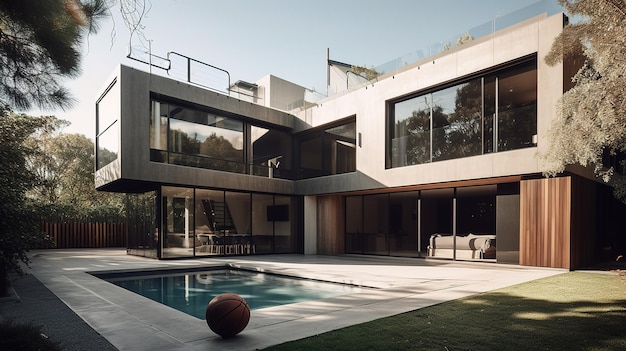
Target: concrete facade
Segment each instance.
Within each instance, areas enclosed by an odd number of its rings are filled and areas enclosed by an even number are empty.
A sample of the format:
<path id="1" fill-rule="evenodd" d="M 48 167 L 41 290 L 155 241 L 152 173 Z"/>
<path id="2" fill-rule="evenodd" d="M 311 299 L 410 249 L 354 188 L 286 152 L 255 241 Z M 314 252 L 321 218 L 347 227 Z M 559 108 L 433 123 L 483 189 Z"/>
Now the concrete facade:
<path id="1" fill-rule="evenodd" d="M 567 21 L 563 13 L 548 17 L 545 13 L 484 37 L 476 39 L 392 72 L 387 72 L 372 80 L 346 89 L 313 103 L 305 101 L 306 88 L 270 75 L 254 83 L 240 83 L 234 96 L 211 91 L 205 88 L 121 66 L 108 83 L 99 101 L 118 101 L 118 158 L 96 171 L 96 187 L 103 191 L 140 192 L 157 190 L 163 186 L 172 186 L 292 196 L 300 199 L 301 205 L 297 236 L 302 238 L 298 252 L 308 254 L 343 254 L 347 240 L 345 196 L 379 194 L 428 189 L 450 189 L 455 195 L 457 187 L 490 186 L 495 189 L 501 184 L 515 184 L 518 190 L 515 194 L 497 192 L 498 198 L 493 192 L 493 204 L 500 212 L 492 225 L 515 235 L 501 238 L 508 244 L 520 237 L 525 240 L 543 235 L 544 228 L 536 227 L 530 232 L 520 232 L 520 228 L 527 228 L 541 216 L 530 214 L 520 216 L 519 202 L 529 203 L 524 193 L 524 180 L 541 177 L 542 168 L 538 154 L 546 150 L 546 135 L 556 110 L 556 105 L 566 88 L 565 83 L 573 71 L 568 62 L 549 66 L 543 60 Z M 149 121 L 151 114 L 151 100 L 160 98 L 200 107 L 227 117 L 289 132 L 296 138 L 304 132 L 321 128 L 334 122 L 355 118 L 358 142 L 355 146 L 356 165 L 353 172 L 301 179 L 283 179 L 220 171 L 151 161 Z M 401 99 L 430 92 L 504 69 L 529 60 L 536 61 L 536 108 L 537 122 L 534 146 L 507 151 L 483 153 L 479 155 L 398 167 L 389 167 L 389 105 Z M 426 249 L 425 234 L 418 229 L 417 250 L 424 253 Z M 566 176 L 589 177 L 589 169 L 573 168 Z M 590 257 L 581 257 L 574 263 L 558 263 L 559 268 L 568 268 L 589 261 Z M 512 243 L 513 250 L 506 253 L 506 261 L 515 263 L 518 243 Z M 569 221 L 571 208 L 577 207 L 573 198 L 571 206 L 562 207 L 565 220 Z M 457 199 L 454 194 L 452 217 L 457 215 Z M 451 234 L 456 238 L 456 217 L 453 217 Z M 341 80 L 341 72 L 334 69 L 332 79 Z M 512 213 L 515 220 L 504 220 L 504 213 Z M 570 231 L 556 234 L 559 238 L 570 235 Z M 422 207 L 421 201 L 416 199 L 418 212 Z M 243 90 L 256 96 L 242 96 Z M 577 192 L 571 187 L 567 192 Z"/>

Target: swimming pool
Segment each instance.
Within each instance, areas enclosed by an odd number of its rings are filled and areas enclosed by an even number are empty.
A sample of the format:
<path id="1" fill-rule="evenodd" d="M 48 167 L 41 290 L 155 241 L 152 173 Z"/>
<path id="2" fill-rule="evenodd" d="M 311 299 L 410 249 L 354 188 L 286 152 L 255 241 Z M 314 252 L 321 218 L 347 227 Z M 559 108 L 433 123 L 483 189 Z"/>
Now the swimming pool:
<path id="1" fill-rule="evenodd" d="M 300 302 L 311 300 L 316 300 L 348 294 L 361 292 L 361 287 L 319 281 L 287 277 L 271 274 L 261 273 L 235 269 L 212 270 L 168 273 L 163 271 L 156 274 L 149 272 L 141 274 L 113 274 L 103 275 L 99 277 L 114 284 L 198 318 L 204 319 L 206 306 L 211 299 L 221 293 L 230 292 L 238 294 L 244 298 L 253 310 Z"/>

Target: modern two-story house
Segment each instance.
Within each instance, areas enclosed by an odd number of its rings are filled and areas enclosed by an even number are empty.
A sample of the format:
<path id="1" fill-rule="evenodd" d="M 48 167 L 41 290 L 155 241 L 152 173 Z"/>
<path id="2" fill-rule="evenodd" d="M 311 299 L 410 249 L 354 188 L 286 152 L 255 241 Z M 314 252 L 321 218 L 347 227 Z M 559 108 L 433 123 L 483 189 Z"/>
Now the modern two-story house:
<path id="1" fill-rule="evenodd" d="M 320 97 L 301 86 L 270 75 L 255 82 L 236 81 L 221 91 L 186 80 L 179 80 L 120 65 L 96 101 L 96 186 L 99 190 L 134 194 L 130 197 L 128 254 L 165 258 L 292 253 L 335 255 L 353 254 L 478 261 L 548 267 L 576 268 L 594 262 L 611 228 L 612 189 L 596 180 L 590 170 L 574 166 L 558 177 L 544 178 L 538 153 L 546 150 L 546 133 L 556 112 L 555 106 L 583 61 L 568 58 L 561 64 L 549 67 L 543 59 L 568 19 L 564 15 L 543 13 L 482 36 L 469 36 L 435 54 L 378 71 L 374 78 L 353 72 L 352 66 L 328 59 L 328 96 Z M 185 57 L 191 65 L 199 62 Z"/>

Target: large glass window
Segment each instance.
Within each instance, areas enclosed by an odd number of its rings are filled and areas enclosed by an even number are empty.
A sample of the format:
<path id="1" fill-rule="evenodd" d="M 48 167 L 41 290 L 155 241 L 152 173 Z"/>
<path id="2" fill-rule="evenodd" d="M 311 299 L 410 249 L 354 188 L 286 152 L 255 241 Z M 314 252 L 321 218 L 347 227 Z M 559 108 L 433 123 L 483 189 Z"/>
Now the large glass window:
<path id="1" fill-rule="evenodd" d="M 384 255 L 412 257 L 428 257 L 448 259 L 516 263 L 519 256 L 519 183 L 508 184 L 473 186 L 381 194 L 346 196 L 345 201 L 345 253 Z M 496 236 L 499 241 L 505 240 L 504 244 L 497 245 Z"/>
<path id="2" fill-rule="evenodd" d="M 118 158 L 119 150 L 120 127 L 119 122 L 119 117 L 121 113 L 119 84 L 114 81 L 96 104 L 97 112 L 97 119 L 96 142 L 97 147 L 96 160 L 96 166 L 98 170 Z"/>
<path id="3" fill-rule="evenodd" d="M 263 176 L 289 179 L 293 179 L 291 134 L 286 130 L 272 129 L 246 123 L 240 120 L 201 110 L 160 101 L 152 100 L 151 105 L 150 130 L 150 161 L 168 163 L 186 166 L 212 169 Z"/>
<path id="4" fill-rule="evenodd" d="M 494 140 L 498 140 L 495 134 L 496 129 L 494 123 L 496 115 L 496 78 L 492 76 L 490 77 L 485 77 L 483 81 L 484 85 L 483 89 L 484 97 L 484 109 L 483 132 L 482 136 L 483 138 L 483 153 L 490 153 L 495 151 L 494 146 Z"/>
<path id="5" fill-rule="evenodd" d="M 150 131 L 150 138 L 151 160 L 156 161 L 165 162 L 167 157 L 168 114 L 168 105 L 157 101 L 151 101 L 151 108 Z"/>
<path id="6" fill-rule="evenodd" d="M 391 167 L 397 167 L 409 165 L 420 164 L 430 162 L 431 148 L 430 150 L 431 138 L 430 132 L 431 128 L 431 96 L 430 94 L 395 103 L 392 107 L 393 108 L 392 117 L 391 160 Z"/>
<path id="7" fill-rule="evenodd" d="M 196 110 L 170 105 L 170 115 L 169 150 L 172 154 L 170 159 L 171 163 L 238 172 L 244 172 L 244 142 L 243 123 L 239 121 Z"/>
<path id="8" fill-rule="evenodd" d="M 298 137 L 300 153 L 299 161 L 300 175 L 301 178 L 307 178 L 353 172 L 356 170 L 356 123 L 354 118 L 350 118 L 349 121 L 333 126 L 327 126 L 310 131 Z"/>
<path id="9" fill-rule="evenodd" d="M 432 140 L 433 146 L 433 161 L 451 159 L 476 155 L 480 154 L 482 150 L 481 142 L 482 100 L 482 88 L 481 79 L 474 80 L 442 90 L 433 93 L 433 108 L 432 112 L 433 126 Z"/>
<path id="10" fill-rule="evenodd" d="M 487 76 L 475 78 L 461 83 L 401 101 L 389 103 L 389 126 L 387 167 L 391 168 L 478 155 L 485 153 L 510 150 L 534 146 L 537 124 L 536 100 L 537 92 L 536 61 L 531 61 Z"/>
<path id="11" fill-rule="evenodd" d="M 208 189 L 198 189 L 181 187 L 163 186 L 160 191 L 131 195 L 127 198 L 129 235 L 128 254 L 159 258 L 174 258 L 200 256 L 216 256 L 249 255 L 268 253 L 296 253 L 302 251 L 302 230 L 297 226 L 301 222 L 302 210 L 296 197 L 267 194 L 257 194 Z"/>
<path id="12" fill-rule="evenodd" d="M 537 132 L 537 109 L 536 105 L 537 97 L 537 73 L 534 63 L 531 65 L 525 65 L 504 73 L 498 76 L 498 103 L 497 107 L 498 125 L 498 151 L 504 151 L 534 146 L 534 137 Z"/>

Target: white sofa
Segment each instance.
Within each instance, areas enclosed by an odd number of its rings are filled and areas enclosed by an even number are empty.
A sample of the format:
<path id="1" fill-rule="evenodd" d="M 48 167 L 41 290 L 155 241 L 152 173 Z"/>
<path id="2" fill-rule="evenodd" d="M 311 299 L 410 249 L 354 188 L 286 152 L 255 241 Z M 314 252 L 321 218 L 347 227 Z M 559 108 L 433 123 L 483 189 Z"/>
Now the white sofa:
<path id="1" fill-rule="evenodd" d="M 458 235 L 455 237 L 450 234 L 441 234 L 437 233 L 430 236 L 428 250 L 428 257 L 453 258 L 454 248 L 454 241 L 456 237 L 456 259 L 496 259 L 496 235 L 490 234 L 469 234 L 465 236 Z"/>

